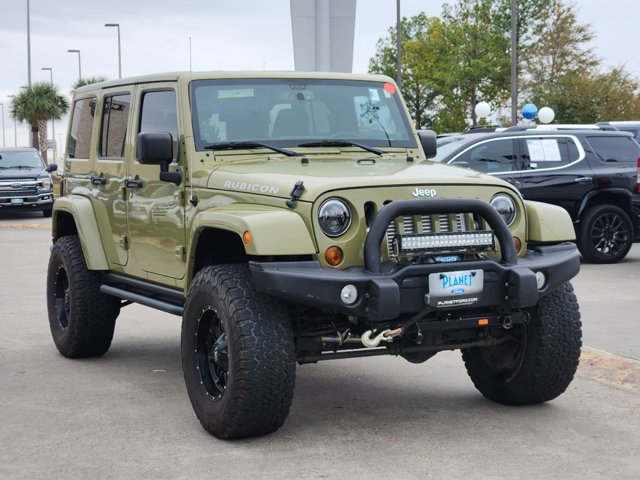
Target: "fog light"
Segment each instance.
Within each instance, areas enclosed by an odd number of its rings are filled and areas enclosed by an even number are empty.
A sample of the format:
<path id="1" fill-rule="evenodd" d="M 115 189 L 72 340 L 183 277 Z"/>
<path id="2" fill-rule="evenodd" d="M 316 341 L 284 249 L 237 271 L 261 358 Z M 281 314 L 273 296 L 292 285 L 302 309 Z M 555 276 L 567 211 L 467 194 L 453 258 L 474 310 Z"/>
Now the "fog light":
<path id="1" fill-rule="evenodd" d="M 539 271 L 535 273 L 537 284 L 538 291 L 539 290 L 541 290 L 544 286 L 546 281 L 546 277 L 545 276 L 542 272 Z"/>
<path id="2" fill-rule="evenodd" d="M 357 301 L 358 295 L 357 289 L 353 284 L 349 284 L 344 286 L 341 292 L 340 296 L 343 303 L 347 305 L 351 305 Z"/>

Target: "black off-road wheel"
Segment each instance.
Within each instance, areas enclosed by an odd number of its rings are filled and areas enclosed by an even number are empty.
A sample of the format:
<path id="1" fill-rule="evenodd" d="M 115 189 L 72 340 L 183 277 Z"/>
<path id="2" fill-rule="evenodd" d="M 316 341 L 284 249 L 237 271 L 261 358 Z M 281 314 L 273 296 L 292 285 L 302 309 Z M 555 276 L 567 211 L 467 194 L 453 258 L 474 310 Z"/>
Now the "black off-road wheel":
<path id="1" fill-rule="evenodd" d="M 585 212 L 582 218 L 578 234 L 577 245 L 584 259 L 592 263 L 604 264 L 617 262 L 621 260 L 627 255 L 633 244 L 633 228 L 630 218 L 624 210 L 614 205 L 596 205 Z"/>
<path id="2" fill-rule="evenodd" d="M 64 236 L 55 241 L 50 257 L 47 278 L 47 304 L 50 327 L 54 343 L 62 355 L 69 358 L 93 357 L 102 355 L 108 351 L 113 337 L 115 322 L 120 310 L 120 299 L 101 293 L 99 289 L 101 281 L 99 272 L 88 270 L 86 264 L 79 238 L 75 236 Z"/>
<path id="3" fill-rule="evenodd" d="M 208 432 L 221 439 L 241 438 L 272 433 L 282 426 L 288 414 L 293 396 L 295 377 L 295 349 L 291 322 L 286 309 L 279 301 L 256 291 L 248 267 L 244 265 L 222 265 L 207 267 L 197 273 L 189 290 L 183 317 L 181 342 L 183 370 L 187 390 L 196 416 Z"/>
<path id="4" fill-rule="evenodd" d="M 542 403 L 554 399 L 565 391 L 573 378 L 579 362 L 581 343 L 581 325 L 579 307 L 571 283 L 566 283 L 562 287 L 540 299 L 538 305 L 530 310 L 530 321 L 522 325 L 516 325 L 508 332 L 511 339 L 501 344 L 490 347 L 477 347 L 462 350 L 462 356 L 468 373 L 476 388 L 487 398 L 495 402 L 508 405 L 522 405 Z"/>

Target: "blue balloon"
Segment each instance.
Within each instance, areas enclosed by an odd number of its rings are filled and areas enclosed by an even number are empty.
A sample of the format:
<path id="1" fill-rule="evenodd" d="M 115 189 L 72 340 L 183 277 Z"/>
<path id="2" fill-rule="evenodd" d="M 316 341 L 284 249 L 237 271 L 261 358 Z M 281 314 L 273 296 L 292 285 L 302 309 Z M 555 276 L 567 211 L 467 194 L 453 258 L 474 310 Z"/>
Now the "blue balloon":
<path id="1" fill-rule="evenodd" d="M 526 103 L 522 108 L 522 111 L 521 111 L 523 119 L 532 120 L 536 117 L 538 111 L 537 107 L 534 104 L 530 103 Z"/>

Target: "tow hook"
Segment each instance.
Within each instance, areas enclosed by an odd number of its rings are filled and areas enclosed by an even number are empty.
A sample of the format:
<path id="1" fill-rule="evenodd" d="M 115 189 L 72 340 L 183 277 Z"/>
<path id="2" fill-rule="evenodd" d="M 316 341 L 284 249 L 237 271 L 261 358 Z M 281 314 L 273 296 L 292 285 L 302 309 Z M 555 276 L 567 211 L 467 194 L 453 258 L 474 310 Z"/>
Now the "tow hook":
<path id="1" fill-rule="evenodd" d="M 378 334 L 372 338 L 374 334 L 373 330 L 368 330 L 362 334 L 361 339 L 362 343 L 365 347 L 370 348 L 378 347 L 382 341 L 388 342 L 392 342 L 394 337 L 400 336 L 403 332 L 403 328 L 398 328 L 393 330 L 389 329 L 383 331 Z"/>
<path id="2" fill-rule="evenodd" d="M 513 321 L 511 316 L 507 315 L 506 315 L 502 317 L 501 316 L 500 322 L 505 330 L 511 329 L 513 325 Z"/>

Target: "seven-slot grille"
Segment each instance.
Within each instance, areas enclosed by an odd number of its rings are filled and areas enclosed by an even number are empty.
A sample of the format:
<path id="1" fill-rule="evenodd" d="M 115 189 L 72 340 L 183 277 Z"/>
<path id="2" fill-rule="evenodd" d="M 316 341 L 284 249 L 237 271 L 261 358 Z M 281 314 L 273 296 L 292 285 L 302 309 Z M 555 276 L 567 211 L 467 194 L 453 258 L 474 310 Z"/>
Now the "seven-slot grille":
<path id="1" fill-rule="evenodd" d="M 386 242 L 389 256 L 395 256 L 394 251 L 393 242 L 396 235 L 416 234 L 427 233 L 448 233 L 474 231 L 474 222 L 472 216 L 459 213 L 457 214 L 442 214 L 424 215 L 402 216 L 395 219 L 389 225 L 386 232 Z"/>

